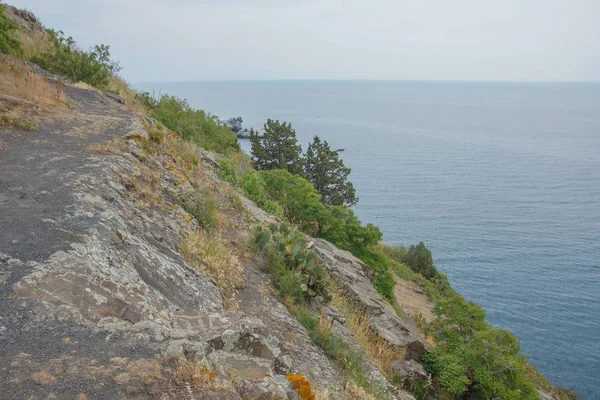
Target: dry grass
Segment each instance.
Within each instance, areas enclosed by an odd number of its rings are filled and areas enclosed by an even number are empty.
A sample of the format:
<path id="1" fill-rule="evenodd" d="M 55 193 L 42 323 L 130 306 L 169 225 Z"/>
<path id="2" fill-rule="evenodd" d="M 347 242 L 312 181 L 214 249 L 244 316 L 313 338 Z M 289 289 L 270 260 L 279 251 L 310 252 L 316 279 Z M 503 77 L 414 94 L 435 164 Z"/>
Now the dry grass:
<path id="1" fill-rule="evenodd" d="M 342 397 L 342 399 L 347 400 L 375 400 L 377 399 L 365 391 L 365 389 L 357 385 L 351 380 L 346 383 Z"/>
<path id="2" fill-rule="evenodd" d="M 143 167 L 138 169 L 137 173 L 126 182 L 126 187 L 136 196 L 137 200 L 136 205 L 141 208 L 147 208 L 151 206 L 159 205 L 162 201 L 160 180 L 161 178 L 161 173 L 157 171 L 153 171 L 147 168 Z"/>
<path id="3" fill-rule="evenodd" d="M 172 360 L 173 370 L 172 375 L 172 379 L 177 385 L 188 384 L 195 387 L 204 387 L 215 379 L 215 374 L 207 367 L 201 363 L 192 361 L 182 357 Z"/>
<path id="4" fill-rule="evenodd" d="M 58 86 L 54 86 L 45 81 L 43 77 L 30 70 L 28 64 L 23 60 L 4 55 L 0 55 L 0 93 L 44 107 L 54 106 L 64 104 L 65 98 L 62 88 Z"/>
<path id="5" fill-rule="evenodd" d="M 113 141 L 109 141 L 107 142 L 101 143 L 88 146 L 86 150 L 91 153 L 96 154 L 123 154 L 123 149 L 117 142 Z"/>
<path id="6" fill-rule="evenodd" d="M 117 94 L 124 98 L 126 106 L 144 115 L 149 115 L 150 112 L 137 97 L 137 92 L 129 87 L 126 81 L 121 78 L 117 76 L 113 76 L 110 81 L 108 86 L 108 90 Z"/>
<path id="7" fill-rule="evenodd" d="M 174 156 L 178 158 L 195 166 L 198 166 L 201 158 L 200 147 L 196 143 L 189 141 L 179 139 L 173 141 L 172 148 L 172 152 Z"/>
<path id="8" fill-rule="evenodd" d="M 226 292 L 231 292 L 244 287 L 244 269 L 238 258 L 222 241 L 217 235 L 210 236 L 209 234 L 201 230 L 197 230 L 188 236 L 181 246 L 182 253 L 190 265 L 190 266 L 214 279 L 219 287 Z"/>
<path id="9" fill-rule="evenodd" d="M 370 321 L 368 315 L 352 300 L 347 297 L 339 286 L 332 284 L 330 288 L 330 294 L 332 298 L 332 305 L 345 315 L 346 319 L 345 327 L 352 332 L 354 338 L 365 352 L 369 358 L 384 375 L 389 379 L 393 378 L 393 373 L 391 369 L 391 362 L 395 360 L 403 359 L 405 355 L 403 350 L 391 345 L 384 339 L 374 332 L 370 326 Z"/>
<path id="10" fill-rule="evenodd" d="M 73 87 L 81 89 L 89 90 L 98 91 L 98 90 L 86 82 L 80 81 L 73 84 L 72 85 Z"/>
<path id="11" fill-rule="evenodd" d="M 53 48 L 53 44 L 47 32 L 41 30 L 33 32 L 21 30 L 17 30 L 15 35 L 17 40 L 21 41 L 21 48 L 23 57 L 28 60 L 43 53 L 51 51 Z"/>

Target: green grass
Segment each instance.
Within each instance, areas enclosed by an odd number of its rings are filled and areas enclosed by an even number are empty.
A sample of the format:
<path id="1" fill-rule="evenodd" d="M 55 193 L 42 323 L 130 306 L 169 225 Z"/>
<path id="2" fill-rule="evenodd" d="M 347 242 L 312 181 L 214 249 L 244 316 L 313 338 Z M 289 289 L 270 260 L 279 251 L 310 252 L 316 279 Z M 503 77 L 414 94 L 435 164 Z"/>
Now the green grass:
<path id="1" fill-rule="evenodd" d="M 197 220 L 199 226 L 206 230 L 210 230 L 215 228 L 218 226 L 219 218 L 219 208 L 217 200 L 211 196 L 203 196 L 197 193 L 196 195 L 182 200 L 182 207 Z"/>

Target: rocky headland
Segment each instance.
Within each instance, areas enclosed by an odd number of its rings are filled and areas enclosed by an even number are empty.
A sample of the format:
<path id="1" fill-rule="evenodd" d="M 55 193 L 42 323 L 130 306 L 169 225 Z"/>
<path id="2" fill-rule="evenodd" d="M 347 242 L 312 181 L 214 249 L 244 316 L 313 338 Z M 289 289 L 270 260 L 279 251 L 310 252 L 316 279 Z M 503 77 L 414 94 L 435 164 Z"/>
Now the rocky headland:
<path id="1" fill-rule="evenodd" d="M 268 258 L 253 246 L 256 229 L 269 229 L 283 222 L 263 209 L 219 173 L 225 157 L 191 143 L 150 116 L 143 101 L 125 85 L 102 90 L 52 74 L 29 61 L 2 56 L 3 65 L 13 67 L 0 69 L 0 259 L 0 399 L 370 399 L 379 398 L 413 400 L 419 395 L 437 398 L 432 377 L 421 364 L 422 358 L 435 344 L 417 322 L 433 320 L 433 304 L 416 283 L 396 277 L 397 304 L 383 298 L 373 284 L 373 270 L 359 258 L 325 240 L 304 235 L 331 282 L 332 302 L 316 295 L 306 307 L 318 320 L 318 329 L 312 330 L 289 299 L 278 296 L 269 276 Z M 4 13 L 28 38 L 45 38 L 45 30 L 32 13 L 5 6 Z M 225 122 L 241 138 L 248 134 L 240 117 Z M 334 342 L 352 362 L 332 356 Z M 550 399 L 554 396 L 540 390 L 541 397 Z M 315 332 L 328 334 L 325 343 Z M 209 222 L 206 210 L 214 208 Z"/>

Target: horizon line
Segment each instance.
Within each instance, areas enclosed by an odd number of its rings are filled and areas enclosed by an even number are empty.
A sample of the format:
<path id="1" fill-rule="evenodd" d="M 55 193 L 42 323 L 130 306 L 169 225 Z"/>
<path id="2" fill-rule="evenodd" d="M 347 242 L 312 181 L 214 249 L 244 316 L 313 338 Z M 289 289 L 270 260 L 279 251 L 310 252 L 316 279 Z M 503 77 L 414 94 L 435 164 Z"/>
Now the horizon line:
<path id="1" fill-rule="evenodd" d="M 176 80 L 168 81 L 158 80 L 154 81 L 150 80 L 130 81 L 134 84 L 147 83 L 162 83 L 166 84 L 179 83 L 214 83 L 237 82 L 330 82 L 416 82 L 427 83 L 518 83 L 522 84 L 526 83 L 541 84 L 546 84 L 550 83 L 557 84 L 583 83 L 600 84 L 600 80 L 585 81 L 573 80 L 478 80 L 424 79 L 374 79 L 352 78 L 284 78 L 280 79 L 209 79 L 187 80 Z"/>

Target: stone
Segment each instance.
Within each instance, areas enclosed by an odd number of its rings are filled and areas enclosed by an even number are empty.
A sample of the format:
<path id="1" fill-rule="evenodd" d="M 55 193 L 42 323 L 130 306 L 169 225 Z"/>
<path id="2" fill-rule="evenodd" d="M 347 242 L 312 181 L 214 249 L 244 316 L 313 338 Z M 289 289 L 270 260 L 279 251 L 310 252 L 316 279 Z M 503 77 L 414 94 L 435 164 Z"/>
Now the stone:
<path id="1" fill-rule="evenodd" d="M 424 368 L 421 364 L 414 360 L 398 360 L 391 363 L 391 367 L 395 374 L 402 380 L 404 387 L 410 387 L 411 382 L 427 382 L 431 383 L 431 377 Z"/>
<path id="2" fill-rule="evenodd" d="M 250 138 L 250 135 L 251 131 L 247 128 L 243 128 L 237 132 L 237 137 L 242 139 L 246 139 Z"/>
<path id="3" fill-rule="evenodd" d="M 113 93 L 107 92 L 103 94 L 111 100 L 116 102 L 122 105 L 125 105 L 125 99 L 121 96 Z"/>
<path id="4" fill-rule="evenodd" d="M 551 394 L 541 390 L 538 390 L 538 394 L 539 394 L 542 400 L 556 400 Z"/>
<path id="5" fill-rule="evenodd" d="M 360 260 L 347 251 L 339 249 L 330 243 L 322 239 L 314 239 L 314 249 L 319 259 L 335 280 L 349 296 L 359 304 L 370 317 L 371 328 L 390 344 L 406 349 L 406 359 L 419 359 L 420 355 L 427 350 L 426 345 L 423 341 L 409 331 L 390 304 L 381 297 L 367 276 L 370 268 Z"/>
<path id="6" fill-rule="evenodd" d="M 229 127 L 232 131 L 236 133 L 242 130 L 242 125 L 243 121 L 242 117 L 234 117 L 225 121 L 225 125 Z"/>

